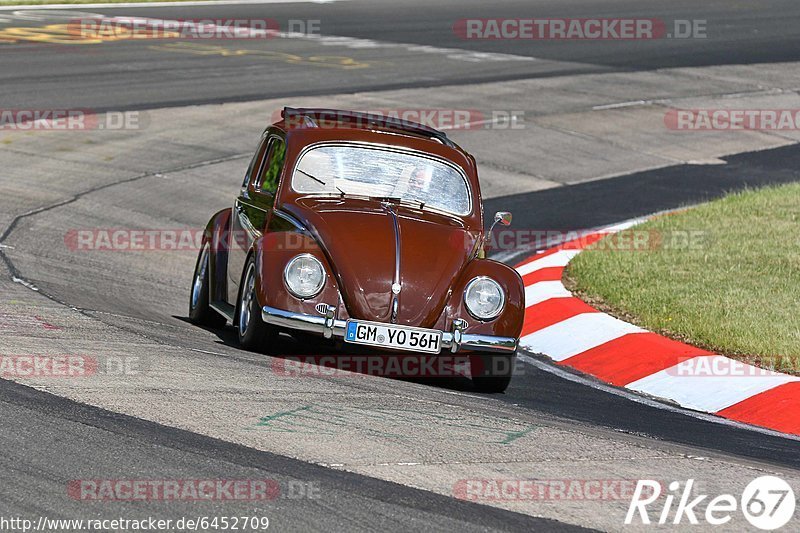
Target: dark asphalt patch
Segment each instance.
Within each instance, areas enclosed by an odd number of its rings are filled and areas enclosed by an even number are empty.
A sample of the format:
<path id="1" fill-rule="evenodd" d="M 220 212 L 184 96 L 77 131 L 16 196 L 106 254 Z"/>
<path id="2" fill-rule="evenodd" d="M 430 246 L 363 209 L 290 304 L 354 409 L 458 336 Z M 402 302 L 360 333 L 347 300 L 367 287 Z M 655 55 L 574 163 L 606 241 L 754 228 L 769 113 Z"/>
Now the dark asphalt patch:
<path id="1" fill-rule="evenodd" d="M 791 145 L 784 147 L 723 157 L 724 165 L 696 165 L 684 164 L 630 174 L 618 177 L 509 196 L 488 199 L 483 202 L 487 225 L 496 211 L 511 211 L 513 216 L 512 230 L 565 231 L 587 229 L 611 224 L 661 211 L 674 209 L 711 200 L 739 190 L 800 181 L 800 145 Z M 522 252 L 508 262 L 520 260 L 529 252 Z"/>

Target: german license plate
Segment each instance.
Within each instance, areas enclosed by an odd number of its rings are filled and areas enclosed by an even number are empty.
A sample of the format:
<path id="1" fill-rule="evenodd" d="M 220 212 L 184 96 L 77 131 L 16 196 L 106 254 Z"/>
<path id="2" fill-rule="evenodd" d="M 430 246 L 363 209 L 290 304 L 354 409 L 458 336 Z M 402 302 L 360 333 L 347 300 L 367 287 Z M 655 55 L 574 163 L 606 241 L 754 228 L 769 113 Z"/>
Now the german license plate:
<path id="1" fill-rule="evenodd" d="M 344 340 L 349 343 L 420 352 L 433 353 L 439 353 L 441 349 L 441 331 L 364 321 L 348 320 L 346 326 Z"/>

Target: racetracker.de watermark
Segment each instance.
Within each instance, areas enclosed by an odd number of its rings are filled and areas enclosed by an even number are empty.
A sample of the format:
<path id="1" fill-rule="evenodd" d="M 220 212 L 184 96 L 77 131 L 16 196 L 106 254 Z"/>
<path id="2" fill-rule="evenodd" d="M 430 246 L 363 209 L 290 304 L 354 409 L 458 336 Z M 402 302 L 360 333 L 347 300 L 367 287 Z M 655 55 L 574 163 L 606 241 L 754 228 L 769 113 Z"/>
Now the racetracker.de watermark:
<path id="1" fill-rule="evenodd" d="M 155 251 L 199 251 L 202 247 L 205 230 L 192 228 L 168 229 L 114 228 L 95 228 L 93 229 L 76 229 L 68 230 L 64 237 L 65 246 L 71 251 L 105 251 L 122 252 Z M 217 241 L 221 249 L 227 250 L 231 243 L 237 242 L 241 244 L 246 243 L 246 235 L 242 232 L 232 232 Z"/>
<path id="2" fill-rule="evenodd" d="M 668 129 L 683 131 L 777 131 L 800 130 L 800 109 L 671 109 L 665 113 L 664 120 L 665 125 Z"/>
<path id="3" fill-rule="evenodd" d="M 461 39 L 488 40 L 601 40 L 605 41 L 707 38 L 707 21 L 703 19 L 684 20 L 678 19 L 671 21 L 653 18 L 622 18 L 466 18 L 457 20 L 453 26 L 453 33 Z"/>
<path id="4" fill-rule="evenodd" d="M 619 231 L 530 230 L 518 229 L 495 229 L 488 237 L 485 247 L 486 251 L 542 250 L 556 246 L 566 250 L 581 250 L 587 248 L 594 250 L 614 252 L 647 252 L 657 250 L 704 250 L 710 245 L 709 234 L 704 230 L 660 230 L 631 228 Z"/>
<path id="5" fill-rule="evenodd" d="M 456 498 L 473 501 L 504 502 L 544 501 L 573 501 L 630 500 L 633 496 L 639 480 L 621 479 L 504 479 L 476 478 L 458 480 L 453 487 L 453 494 Z"/>
<path id="6" fill-rule="evenodd" d="M 171 20 L 140 17 L 88 17 L 72 19 L 67 25 L 68 33 L 80 39 L 109 41 L 124 40 L 159 39 L 182 40 L 255 40 L 281 38 L 284 33 L 314 35 L 321 35 L 321 19 L 288 19 L 283 27 L 279 21 L 271 18 L 259 19 L 244 18 L 240 19 L 223 18 L 215 19 L 177 19 Z"/>
<path id="7" fill-rule="evenodd" d="M 144 128 L 146 114 L 138 111 L 114 111 L 96 112 L 89 109 L 0 109 L 0 131 L 26 131 L 39 130 L 70 131 L 103 130 L 138 130 Z"/>
<path id="8" fill-rule="evenodd" d="M 502 357 L 484 359 L 460 354 L 444 354 L 430 355 L 409 353 L 383 354 L 342 354 L 286 356 L 273 359 L 271 366 L 273 373 L 282 377 L 341 377 L 376 376 L 392 378 L 465 378 L 486 371 L 493 374 L 505 374 L 511 371 L 517 376 L 525 371 L 522 364 L 513 369 L 515 362 Z"/>
<path id="9" fill-rule="evenodd" d="M 71 354 L 45 355 L 29 354 L 31 355 L 0 355 L 0 378 L 9 379 L 44 378 L 84 378 L 101 375 L 114 376 L 129 376 L 140 375 L 148 371 L 150 367 L 150 359 L 138 356 L 98 356 Z"/>
<path id="10" fill-rule="evenodd" d="M 487 235 L 484 248 L 487 252 L 546 249 L 555 246 L 561 246 L 565 249 L 583 249 L 589 246 L 597 250 L 610 251 L 701 250 L 710 246 L 709 233 L 704 230 L 651 230 L 634 228 L 615 232 L 559 230 L 496 229 Z M 243 231 L 224 231 L 210 238 L 205 230 L 192 228 L 166 229 L 120 228 L 69 229 L 63 238 L 67 249 L 73 252 L 198 252 L 207 242 L 213 251 L 224 251 L 234 247 L 239 248 L 249 246 L 249 235 Z M 301 233 L 282 232 L 270 241 L 270 250 L 291 250 L 299 252 L 317 249 L 316 244 Z M 441 244 L 449 246 L 462 246 L 469 251 L 474 250 L 477 244 L 474 233 L 452 233 L 448 241 Z"/>
<path id="11" fill-rule="evenodd" d="M 737 360 L 720 355 L 705 355 L 701 356 L 681 358 L 678 363 L 665 371 L 668 375 L 685 378 L 752 378 L 757 377 L 772 378 L 785 374 L 800 374 L 800 363 L 795 358 L 787 357 L 749 357 Z"/>
<path id="12" fill-rule="evenodd" d="M 282 117 L 282 110 L 275 110 L 272 114 L 272 122 L 278 122 L 283 118 L 285 126 L 290 129 L 309 127 L 325 129 L 334 129 L 346 127 L 384 127 L 388 128 L 401 126 L 412 127 L 419 125 L 439 130 L 519 130 L 525 128 L 525 110 L 495 109 L 486 110 L 462 108 L 382 108 L 374 109 L 356 110 L 352 112 L 331 110 L 319 110 L 314 112 L 310 119 L 304 114 L 292 114 Z"/>
<path id="13" fill-rule="evenodd" d="M 260 501 L 280 499 L 318 499 L 322 496 L 319 482 L 294 480 L 281 481 L 274 479 L 72 479 L 67 485 L 67 493 L 70 498 L 81 501 L 125 501 L 129 502 L 142 501 Z"/>

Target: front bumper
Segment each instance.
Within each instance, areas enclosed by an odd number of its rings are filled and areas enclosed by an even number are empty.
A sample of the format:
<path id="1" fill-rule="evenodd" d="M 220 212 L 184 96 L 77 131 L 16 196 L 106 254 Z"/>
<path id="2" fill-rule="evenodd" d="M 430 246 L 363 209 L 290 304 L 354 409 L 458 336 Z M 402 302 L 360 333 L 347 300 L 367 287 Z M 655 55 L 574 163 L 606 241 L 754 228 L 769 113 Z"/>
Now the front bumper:
<path id="1" fill-rule="evenodd" d="M 335 308 L 328 306 L 321 310 L 320 316 L 288 311 L 264 305 L 262 309 L 262 318 L 265 323 L 280 327 L 314 333 L 321 334 L 326 338 L 343 338 L 345 333 L 346 321 L 335 318 Z M 513 337 L 492 336 L 479 334 L 462 333 L 460 321 L 455 321 L 453 331 L 442 331 L 442 350 L 448 349 L 454 353 L 460 350 L 464 350 L 484 352 L 511 353 L 515 352 L 517 347 L 517 339 Z"/>

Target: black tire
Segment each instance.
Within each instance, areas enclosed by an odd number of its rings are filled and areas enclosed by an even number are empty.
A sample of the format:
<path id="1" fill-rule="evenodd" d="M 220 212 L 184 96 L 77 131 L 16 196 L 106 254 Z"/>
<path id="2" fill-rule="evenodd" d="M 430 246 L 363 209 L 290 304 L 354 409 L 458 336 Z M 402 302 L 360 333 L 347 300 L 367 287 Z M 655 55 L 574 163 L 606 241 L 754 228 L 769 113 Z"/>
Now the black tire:
<path id="1" fill-rule="evenodd" d="M 210 291 L 209 284 L 209 269 L 210 253 L 208 244 L 204 243 L 198 256 L 193 276 L 192 287 L 190 292 L 189 311 L 189 319 L 192 324 L 218 328 L 225 325 L 226 319 L 209 306 L 209 295 Z"/>
<path id="2" fill-rule="evenodd" d="M 475 355 L 470 357 L 470 363 L 473 385 L 478 392 L 485 393 L 501 393 L 506 390 L 512 378 L 515 355 Z"/>
<path id="3" fill-rule="evenodd" d="M 236 307 L 236 325 L 240 347 L 250 351 L 265 352 L 278 333 L 276 328 L 263 322 L 261 314 L 261 310 L 255 290 L 255 280 L 256 272 L 254 259 L 250 257 L 245 266 Z"/>

